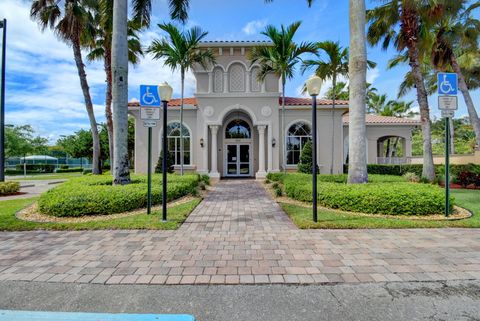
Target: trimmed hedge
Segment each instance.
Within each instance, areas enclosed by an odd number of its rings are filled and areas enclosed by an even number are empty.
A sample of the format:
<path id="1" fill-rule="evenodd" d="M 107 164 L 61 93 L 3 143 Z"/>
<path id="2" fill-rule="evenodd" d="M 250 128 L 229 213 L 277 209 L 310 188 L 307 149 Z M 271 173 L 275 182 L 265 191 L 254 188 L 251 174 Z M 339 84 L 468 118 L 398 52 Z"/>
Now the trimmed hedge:
<path id="1" fill-rule="evenodd" d="M 371 182 L 367 184 L 345 184 L 343 180 L 346 175 L 333 175 L 329 178 L 324 177 L 330 175 L 319 175 L 318 192 L 318 204 L 329 208 L 364 213 L 394 215 L 427 215 L 443 213 L 445 201 L 444 190 L 434 185 L 405 182 L 404 178 L 399 177 L 404 181 L 400 181 L 398 177 L 392 176 L 385 177 L 370 175 Z M 301 201 L 312 202 L 312 188 L 311 175 L 299 174 L 271 174 L 269 178 L 283 183 L 285 194 L 289 197 Z M 452 196 L 451 201 L 452 209 L 454 201 Z"/>
<path id="2" fill-rule="evenodd" d="M 282 173 L 267 173 L 267 179 L 277 182 L 283 182 L 285 178 L 296 177 L 298 180 L 306 182 L 312 182 L 311 174 L 295 173 L 290 173 L 286 174 Z M 408 181 L 403 177 L 394 175 L 378 175 L 374 174 L 369 176 L 369 182 L 374 183 L 382 182 L 387 183 L 400 182 L 404 182 Z M 332 175 L 326 174 L 322 174 L 317 176 L 317 181 L 320 182 L 345 183 L 347 182 L 348 175 L 344 174 L 336 174 Z"/>
<path id="3" fill-rule="evenodd" d="M 133 210 L 147 206 L 147 180 L 146 176 L 133 176 L 132 183 L 128 185 L 120 186 L 113 186 L 111 176 L 103 175 L 88 175 L 83 177 L 73 179 L 41 195 L 38 204 L 40 212 L 49 215 L 61 217 L 74 217 L 86 215 L 105 215 Z M 199 175 L 186 175 L 182 176 L 174 175 L 168 175 L 168 190 L 167 197 L 168 201 L 176 199 L 189 194 L 195 194 L 197 186 L 201 179 Z M 152 204 L 161 204 L 162 195 L 160 175 L 154 175 L 152 181 Z"/>
<path id="4" fill-rule="evenodd" d="M 0 196 L 4 196 L 14 194 L 20 191 L 20 184 L 17 182 L 0 182 Z"/>
<path id="5" fill-rule="evenodd" d="M 79 173 L 83 172 L 83 168 L 79 168 L 81 167 L 77 168 L 61 168 L 56 170 L 56 173 L 66 173 L 77 172 L 81 172 Z"/>
<path id="6" fill-rule="evenodd" d="M 55 169 L 55 165 L 49 164 L 25 164 L 27 171 L 42 173 L 53 173 Z M 24 169 L 24 164 L 17 164 L 16 166 L 16 170 L 19 171 L 23 171 Z"/>
<path id="7" fill-rule="evenodd" d="M 402 176 L 407 173 L 414 173 L 421 178 L 423 165 L 421 164 L 414 164 L 392 165 L 386 165 L 371 164 L 367 165 L 368 174 L 395 175 Z M 451 174 L 455 176 L 462 172 L 471 172 L 480 173 L 480 165 L 472 164 L 459 165 L 457 164 L 450 164 L 450 170 Z M 437 175 L 443 175 L 445 172 L 445 165 L 435 165 L 435 170 Z M 344 173 L 348 173 L 348 165 L 344 165 Z"/>

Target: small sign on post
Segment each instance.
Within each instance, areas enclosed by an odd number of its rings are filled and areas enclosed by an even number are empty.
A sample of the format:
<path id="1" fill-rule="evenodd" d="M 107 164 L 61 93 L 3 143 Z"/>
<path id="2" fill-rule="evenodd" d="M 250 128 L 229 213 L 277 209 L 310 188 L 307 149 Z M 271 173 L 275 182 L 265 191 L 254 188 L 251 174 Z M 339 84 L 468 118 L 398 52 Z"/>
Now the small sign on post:
<path id="1" fill-rule="evenodd" d="M 449 217 L 450 211 L 450 181 L 449 172 L 450 140 L 450 128 L 449 119 L 454 117 L 454 113 L 458 108 L 458 102 L 457 98 L 458 88 L 458 78 L 456 73 L 438 73 L 437 79 L 438 95 L 438 107 L 441 112 L 442 116 L 445 120 L 445 199 L 445 216 Z"/>
<path id="2" fill-rule="evenodd" d="M 160 120 L 160 111 L 161 101 L 158 90 L 158 86 L 154 85 L 140 85 L 140 117 L 143 121 L 143 126 L 148 128 L 148 140 L 147 181 L 147 214 L 151 214 L 152 199 L 151 190 L 151 172 L 152 168 L 151 151 L 152 128 L 157 126 L 156 120 Z"/>

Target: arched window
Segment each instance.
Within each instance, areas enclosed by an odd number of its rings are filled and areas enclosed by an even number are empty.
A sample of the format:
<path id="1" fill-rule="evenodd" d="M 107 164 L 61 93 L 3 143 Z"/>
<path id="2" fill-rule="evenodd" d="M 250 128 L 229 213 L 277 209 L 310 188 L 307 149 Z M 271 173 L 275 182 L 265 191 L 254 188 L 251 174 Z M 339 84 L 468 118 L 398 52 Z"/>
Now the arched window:
<path id="1" fill-rule="evenodd" d="M 229 86 L 230 92 L 244 92 L 245 90 L 245 70 L 244 66 L 238 63 L 234 63 L 229 69 Z"/>
<path id="2" fill-rule="evenodd" d="M 295 165 L 299 163 L 301 152 L 306 142 L 312 139 L 310 126 L 304 122 L 298 122 L 289 127 L 287 134 L 287 140 L 286 144 L 287 158 L 287 165 Z"/>
<path id="3" fill-rule="evenodd" d="M 258 82 L 259 67 L 253 67 L 251 71 L 251 91 L 254 92 L 259 92 L 261 89 L 261 85 L 259 81 Z"/>
<path id="4" fill-rule="evenodd" d="M 172 156 L 175 165 L 180 165 L 181 154 L 180 153 L 181 149 L 180 148 L 180 129 L 181 127 L 179 122 L 173 122 L 168 125 L 167 130 L 167 136 L 168 148 L 169 152 Z M 190 139 L 191 139 L 189 130 L 183 125 L 183 138 L 184 144 L 183 148 L 184 152 L 184 165 L 190 165 L 191 158 L 190 151 Z"/>
<path id="5" fill-rule="evenodd" d="M 226 127 L 225 134 L 225 138 L 236 139 L 250 139 L 251 137 L 251 132 L 249 124 L 245 121 L 240 119 L 238 119 L 231 121 Z"/>
<path id="6" fill-rule="evenodd" d="M 223 71 L 220 67 L 216 67 L 214 70 L 214 81 L 213 88 L 215 93 L 219 93 L 223 92 Z"/>

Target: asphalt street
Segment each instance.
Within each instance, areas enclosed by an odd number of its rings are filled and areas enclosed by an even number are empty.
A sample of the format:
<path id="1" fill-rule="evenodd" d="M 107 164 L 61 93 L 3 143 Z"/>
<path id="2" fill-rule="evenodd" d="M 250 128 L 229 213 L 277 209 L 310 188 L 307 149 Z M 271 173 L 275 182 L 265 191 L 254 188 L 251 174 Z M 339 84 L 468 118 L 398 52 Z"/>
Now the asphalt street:
<path id="1" fill-rule="evenodd" d="M 198 321 L 275 321 L 364 320 L 372 321 L 379 320 L 456 320 L 480 321 L 480 281 L 416 282 L 407 282 L 295 286 L 288 285 L 214 286 L 117 285 L 73 284 L 34 282 L 5 281 L 0 283 L 0 309 L 58 311 L 68 311 L 126 313 L 184 313 L 193 314 Z"/>

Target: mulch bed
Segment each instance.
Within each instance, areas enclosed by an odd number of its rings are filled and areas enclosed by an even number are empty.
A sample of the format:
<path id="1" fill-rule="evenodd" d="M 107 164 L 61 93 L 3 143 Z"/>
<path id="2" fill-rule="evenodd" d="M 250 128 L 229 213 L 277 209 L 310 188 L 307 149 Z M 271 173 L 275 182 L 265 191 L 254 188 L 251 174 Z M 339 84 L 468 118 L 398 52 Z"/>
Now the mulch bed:
<path id="1" fill-rule="evenodd" d="M 25 192 L 15 192 L 17 193 L 13 193 L 4 195 L 0 195 L 0 199 L 2 197 L 12 196 L 16 196 L 28 194 Z"/>

